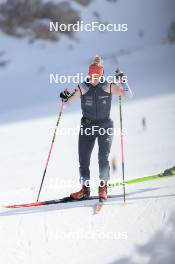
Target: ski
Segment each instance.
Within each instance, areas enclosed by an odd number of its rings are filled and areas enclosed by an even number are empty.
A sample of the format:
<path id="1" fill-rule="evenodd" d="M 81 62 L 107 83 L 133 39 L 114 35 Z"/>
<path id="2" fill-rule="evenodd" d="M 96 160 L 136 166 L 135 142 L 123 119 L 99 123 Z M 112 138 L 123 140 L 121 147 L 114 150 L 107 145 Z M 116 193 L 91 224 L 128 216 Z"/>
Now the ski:
<path id="1" fill-rule="evenodd" d="M 130 185 L 144 182 L 149 181 L 161 179 L 172 178 L 170 177 L 175 177 L 175 169 L 174 169 L 171 174 L 159 174 L 150 176 L 140 177 L 141 178 L 136 178 L 123 182 L 122 181 L 120 182 L 109 183 L 108 185 L 109 189 L 111 187 L 118 187 L 124 185 L 122 184 L 129 185 Z"/>
<path id="2" fill-rule="evenodd" d="M 103 206 L 105 202 L 105 200 L 99 200 L 99 201 L 96 206 L 95 210 L 95 214 L 97 214 L 101 211 Z"/>
<path id="3" fill-rule="evenodd" d="M 73 202 L 79 202 L 86 201 L 95 200 L 99 199 L 99 196 L 90 196 L 89 198 L 77 200 L 72 199 L 70 196 L 59 199 L 51 200 L 50 200 L 38 202 L 30 203 L 21 204 L 7 205 L 2 207 L 5 208 L 10 209 L 27 208 L 36 207 L 49 205 L 58 204 Z M 121 195 L 111 195 L 107 197 L 110 198 L 116 198 L 120 196 Z"/>
<path id="4" fill-rule="evenodd" d="M 48 205 L 65 203 L 72 202 L 79 202 L 89 200 L 96 200 L 100 198 L 97 196 L 92 196 L 88 198 L 80 200 L 74 200 L 70 197 L 63 197 L 65 198 L 51 200 L 45 201 L 21 204 L 8 205 L 1 207 L 10 209 L 15 208 L 26 208 L 43 206 Z M 124 182 L 109 183 L 108 186 L 109 188 L 122 186 L 124 184 L 135 184 L 147 181 L 155 180 L 159 179 L 163 179 L 168 178 L 175 177 L 175 167 L 172 168 L 167 170 L 166 169 L 163 173 L 155 175 L 138 178 L 132 179 Z M 111 195 L 107 197 L 110 198 L 115 198 L 121 196 L 119 195 Z M 103 204 L 101 205 L 100 201 L 99 203 L 96 207 L 101 209 Z"/>

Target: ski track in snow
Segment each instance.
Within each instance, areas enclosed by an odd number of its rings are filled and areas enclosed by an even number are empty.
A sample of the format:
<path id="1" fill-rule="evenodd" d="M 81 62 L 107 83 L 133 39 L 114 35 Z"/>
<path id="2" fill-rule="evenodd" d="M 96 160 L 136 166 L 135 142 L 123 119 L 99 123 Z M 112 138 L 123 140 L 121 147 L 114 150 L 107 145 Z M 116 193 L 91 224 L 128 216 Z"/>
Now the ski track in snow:
<path id="1" fill-rule="evenodd" d="M 0 259 L 2 263 L 37 263 L 38 260 L 44 263 L 54 262 L 52 263 L 70 263 L 70 258 L 72 263 L 88 263 L 92 261 L 96 263 L 108 263 L 123 256 L 123 254 L 135 257 L 134 252 L 136 245 L 145 244 L 157 232 L 166 228 L 170 216 L 174 208 L 175 196 L 175 189 L 174 187 L 175 181 L 173 178 L 153 181 L 148 183 L 140 183 L 133 186 L 127 190 L 127 206 L 123 205 L 122 197 L 110 200 L 103 207 L 99 215 L 94 215 L 93 210 L 96 202 L 92 201 L 86 202 L 80 202 L 76 204 L 71 204 L 47 206 L 40 208 L 27 209 L 7 210 L 0 213 L 1 229 L 1 237 L 8 238 L 7 242 L 3 239 L 0 240 Z M 95 234 L 112 232 L 118 234 L 123 232 L 127 232 L 127 239 L 105 239 L 96 237 L 94 238 L 87 238 L 88 233 Z M 122 190 L 115 189 L 112 192 L 121 194 Z M 66 235 L 70 237 L 63 239 L 62 235 Z M 84 254 L 86 254 L 86 260 L 84 260 Z M 163 217 L 166 212 L 166 218 Z M 143 259 L 139 256 L 140 261 Z M 71 237 L 73 233 L 75 237 Z M 81 235 L 84 235 L 82 240 Z M 79 236 L 79 240 L 76 236 Z"/>

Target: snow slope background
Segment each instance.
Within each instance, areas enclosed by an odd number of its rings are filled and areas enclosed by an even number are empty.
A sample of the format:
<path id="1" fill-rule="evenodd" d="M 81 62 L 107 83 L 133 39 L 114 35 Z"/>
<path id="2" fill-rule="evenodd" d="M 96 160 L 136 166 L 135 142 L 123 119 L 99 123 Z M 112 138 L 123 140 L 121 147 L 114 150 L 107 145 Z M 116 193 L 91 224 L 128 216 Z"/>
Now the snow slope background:
<path id="1" fill-rule="evenodd" d="M 49 84 L 49 77 L 50 73 L 65 75 L 73 75 L 79 72 L 87 73 L 87 67 L 92 57 L 96 54 L 100 54 L 104 57 L 105 63 L 105 75 L 113 74 L 118 66 L 127 74 L 130 84 L 134 91 L 135 99 L 143 97 L 174 92 L 174 73 L 175 61 L 174 63 L 175 46 L 168 41 L 168 34 L 170 25 L 174 20 L 174 0 L 138 1 L 139 0 L 128 1 L 130 0 L 116 1 L 96 0 L 91 2 L 88 6 L 83 6 L 73 1 L 68 1 L 72 7 L 78 11 L 85 24 L 94 20 L 111 23 L 128 23 L 128 31 L 115 33 L 107 32 L 80 32 L 76 33 L 73 39 L 61 35 L 60 39 L 57 43 L 52 43 L 44 41 L 37 41 L 32 44 L 29 43 L 28 39 L 17 39 L 0 33 L 0 51 L 3 52 L 3 59 L 9 62 L 5 68 L 0 68 L 0 76 L 1 80 L 0 93 L 1 102 L 0 105 L 0 122 L 8 122 L 30 118 L 55 114 L 57 106 L 58 97 L 60 90 L 67 88 L 74 89 L 76 85 L 70 84 L 66 85 L 62 84 Z M 94 16 L 94 12 L 98 14 L 99 18 Z M 74 109 L 78 109 L 78 105 L 74 105 Z"/>

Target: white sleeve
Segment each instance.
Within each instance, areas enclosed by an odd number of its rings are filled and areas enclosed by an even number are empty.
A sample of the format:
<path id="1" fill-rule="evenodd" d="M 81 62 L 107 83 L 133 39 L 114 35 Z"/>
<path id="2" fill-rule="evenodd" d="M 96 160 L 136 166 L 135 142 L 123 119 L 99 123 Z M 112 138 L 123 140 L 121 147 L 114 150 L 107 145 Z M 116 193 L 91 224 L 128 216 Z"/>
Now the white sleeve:
<path id="1" fill-rule="evenodd" d="M 123 83 L 125 82 L 121 83 L 121 86 L 125 97 L 129 98 L 133 97 L 133 94 L 128 83 Z"/>

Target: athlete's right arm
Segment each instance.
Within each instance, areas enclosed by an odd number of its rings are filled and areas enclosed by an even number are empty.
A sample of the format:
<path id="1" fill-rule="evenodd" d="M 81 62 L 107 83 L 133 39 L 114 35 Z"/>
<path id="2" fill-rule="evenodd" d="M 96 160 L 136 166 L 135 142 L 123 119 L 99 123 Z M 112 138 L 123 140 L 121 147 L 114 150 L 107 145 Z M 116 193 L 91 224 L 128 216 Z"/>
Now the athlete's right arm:
<path id="1" fill-rule="evenodd" d="M 78 88 L 79 87 L 75 88 L 75 90 L 71 97 L 68 99 L 69 104 L 70 103 L 80 97 L 81 95 L 80 89 Z"/>
<path id="2" fill-rule="evenodd" d="M 73 93 L 70 93 L 67 89 L 60 93 L 60 98 L 65 102 L 71 102 L 75 100 L 77 98 L 81 96 L 81 93 L 79 88 L 77 87 Z"/>

